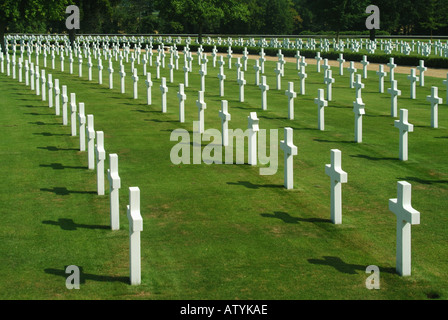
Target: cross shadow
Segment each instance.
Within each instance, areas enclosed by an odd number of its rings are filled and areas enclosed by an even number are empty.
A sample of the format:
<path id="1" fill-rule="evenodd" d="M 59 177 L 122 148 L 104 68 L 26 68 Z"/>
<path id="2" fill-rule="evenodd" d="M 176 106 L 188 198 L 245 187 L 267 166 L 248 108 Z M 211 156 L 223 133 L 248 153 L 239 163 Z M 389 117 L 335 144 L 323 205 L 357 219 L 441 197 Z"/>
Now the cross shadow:
<path id="1" fill-rule="evenodd" d="M 239 181 L 237 182 L 227 182 L 228 185 L 236 185 L 243 186 L 250 189 L 270 188 L 284 188 L 284 186 L 283 185 L 267 184 L 263 185 L 259 184 L 254 184 L 248 181 Z"/>
<path id="2" fill-rule="evenodd" d="M 296 224 L 300 222 L 307 222 L 314 223 L 318 222 L 327 223 L 331 223 L 331 220 L 327 219 L 315 218 L 303 218 L 293 217 L 287 213 L 285 212 L 276 211 L 274 214 L 270 214 L 264 213 L 260 214 L 262 217 L 279 219 L 286 223 L 289 223 Z"/>
<path id="3" fill-rule="evenodd" d="M 23 113 L 26 114 L 38 116 L 53 116 L 53 114 L 43 114 L 32 112 L 30 113 Z"/>
<path id="4" fill-rule="evenodd" d="M 345 263 L 342 259 L 338 257 L 328 256 L 324 256 L 323 259 L 308 259 L 308 262 L 312 264 L 322 265 L 326 265 L 334 267 L 338 271 L 342 273 L 351 274 L 356 274 L 360 271 L 365 272 L 367 265 L 361 265 L 351 264 Z M 396 270 L 393 268 L 379 268 L 381 272 L 385 272 L 395 274 Z"/>
<path id="5" fill-rule="evenodd" d="M 442 136 L 438 137 L 434 137 L 434 138 L 439 139 L 448 139 L 448 136 Z"/>
<path id="6" fill-rule="evenodd" d="M 40 189 L 40 191 L 51 192 L 57 194 L 55 195 L 60 195 L 79 194 L 97 194 L 97 192 L 93 191 L 78 191 L 68 190 L 67 188 L 63 187 L 53 187 L 53 189 L 43 188 Z"/>
<path id="7" fill-rule="evenodd" d="M 28 122 L 29 124 L 42 125 L 61 125 L 58 123 L 46 123 L 41 121 L 38 121 L 34 122 Z"/>
<path id="8" fill-rule="evenodd" d="M 39 149 L 51 151 L 78 151 L 78 149 L 74 148 L 60 148 L 53 146 L 49 146 L 45 147 L 37 147 L 37 149 Z"/>
<path id="9" fill-rule="evenodd" d="M 43 132 L 39 133 L 33 133 L 33 135 L 51 136 L 68 136 L 71 134 L 58 134 L 46 132 Z"/>
<path id="10" fill-rule="evenodd" d="M 107 230 L 111 227 L 100 225 L 93 225 L 79 224 L 75 223 L 72 219 L 67 219 L 61 218 L 57 220 L 59 221 L 49 221 L 51 220 L 42 221 L 43 224 L 53 225 L 58 226 L 60 226 L 62 230 L 74 231 L 78 228 L 93 229 L 98 229 Z"/>
<path id="11" fill-rule="evenodd" d="M 401 180 L 408 181 L 412 181 L 423 184 L 430 185 L 436 183 L 448 183 L 448 180 L 426 180 L 415 177 L 409 177 L 401 178 L 399 177 L 396 179 Z"/>
<path id="12" fill-rule="evenodd" d="M 117 276 L 111 276 L 97 275 L 86 273 L 83 272 L 83 270 L 82 266 L 79 266 L 80 272 L 80 284 L 84 284 L 86 280 L 90 280 L 102 282 L 120 282 L 128 284 L 130 283 L 129 277 Z M 63 277 L 63 278 L 67 278 L 70 274 L 69 273 L 65 273 L 66 268 L 65 266 L 63 270 L 61 270 L 52 268 L 48 268 L 44 269 L 45 273 Z"/>
<path id="13" fill-rule="evenodd" d="M 72 169 L 86 169 L 86 167 L 78 166 L 66 166 L 59 163 L 52 163 L 48 165 L 46 164 L 41 164 L 38 166 L 43 167 L 49 167 L 55 170 Z M 56 150 L 49 150 L 52 151 L 58 151 Z M 43 148 L 43 149 L 47 149 L 48 147 L 47 148 Z"/>
<path id="14" fill-rule="evenodd" d="M 167 120 L 151 119 L 144 119 L 144 121 L 148 121 L 161 123 L 168 122 L 178 122 L 180 121 L 174 120 Z"/>
<path id="15" fill-rule="evenodd" d="M 376 161 L 383 160 L 394 160 L 398 161 L 399 160 L 397 156 L 397 158 L 387 157 L 375 157 L 364 155 L 358 154 L 360 155 L 350 155 L 350 157 L 364 158 L 364 159 Z"/>
<path id="16" fill-rule="evenodd" d="M 332 143 L 346 143 L 353 144 L 357 142 L 353 141 L 334 141 L 322 139 L 318 139 L 316 138 L 312 140 L 319 142 Z"/>

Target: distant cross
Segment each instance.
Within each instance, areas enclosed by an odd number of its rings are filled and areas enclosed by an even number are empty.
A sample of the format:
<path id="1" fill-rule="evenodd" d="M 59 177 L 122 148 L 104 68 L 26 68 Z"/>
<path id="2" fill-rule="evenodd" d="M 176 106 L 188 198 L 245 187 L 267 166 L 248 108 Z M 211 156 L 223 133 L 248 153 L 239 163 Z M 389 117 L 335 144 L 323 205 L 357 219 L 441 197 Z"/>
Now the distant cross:
<path id="1" fill-rule="evenodd" d="M 203 91 L 199 91 L 198 94 L 198 100 L 196 100 L 196 105 L 198 108 L 198 114 L 199 124 L 198 133 L 204 133 L 204 113 L 206 108 L 206 104 L 204 101 L 204 93 Z"/>
<path id="2" fill-rule="evenodd" d="M 249 117 L 248 115 L 248 129 L 250 130 L 249 134 L 248 145 L 248 163 L 251 165 L 257 165 L 257 133 L 259 130 L 259 120 L 257 117 L 257 113 L 255 112 L 251 112 Z"/>
<path id="3" fill-rule="evenodd" d="M 408 122 L 408 110 L 406 109 L 400 109 L 400 120 L 395 120 L 394 122 L 394 126 L 399 129 L 400 134 L 399 143 L 399 156 L 400 160 L 405 161 L 409 160 L 408 159 L 408 132 L 413 132 L 413 125 Z"/>
<path id="4" fill-rule="evenodd" d="M 288 90 L 285 91 L 285 94 L 288 98 L 288 119 L 293 120 L 294 118 L 294 100 L 297 96 L 297 94 L 298 93 L 294 92 L 294 82 L 289 82 L 288 85 Z"/>
<path id="5" fill-rule="evenodd" d="M 324 89 L 318 89 L 318 98 L 316 98 L 314 99 L 314 103 L 317 104 L 318 108 L 318 129 L 322 131 L 324 130 L 325 121 L 324 120 L 324 107 L 326 107 L 328 106 L 328 102 L 324 99 Z"/>
<path id="6" fill-rule="evenodd" d="M 397 97 L 401 95 L 401 90 L 398 90 L 397 86 L 397 82 L 396 80 L 392 80 L 391 85 L 391 89 L 390 87 L 387 91 L 391 94 L 391 116 L 393 117 L 397 117 Z"/>
<path id="7" fill-rule="evenodd" d="M 438 97 L 438 87 L 433 86 L 432 88 L 431 86 L 431 95 L 427 97 L 427 102 L 428 100 L 431 104 L 431 127 L 434 128 L 438 128 L 438 105 L 442 103 L 443 103 L 443 99 Z"/>
<path id="8" fill-rule="evenodd" d="M 228 146 L 229 140 L 228 127 L 228 123 L 231 119 L 231 115 L 228 111 L 228 101 L 226 100 L 222 100 L 221 103 L 221 109 L 219 112 L 219 117 L 221 118 L 222 134 L 222 145 L 224 146 Z"/>

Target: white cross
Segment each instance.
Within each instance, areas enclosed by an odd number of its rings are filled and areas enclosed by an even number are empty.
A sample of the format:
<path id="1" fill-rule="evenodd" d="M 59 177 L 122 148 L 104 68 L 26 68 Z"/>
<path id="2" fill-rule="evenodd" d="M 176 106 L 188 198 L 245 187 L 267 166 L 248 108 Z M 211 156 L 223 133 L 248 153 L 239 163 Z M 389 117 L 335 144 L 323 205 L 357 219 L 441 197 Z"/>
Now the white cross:
<path id="1" fill-rule="evenodd" d="M 265 55 L 266 55 L 264 51 L 264 48 L 261 48 L 261 50 L 259 54 L 260 57 L 259 60 L 260 65 L 261 69 L 261 73 L 264 74 L 264 63 L 266 60 Z"/>
<path id="2" fill-rule="evenodd" d="M 94 170 L 95 166 L 95 151 L 94 149 L 95 145 L 94 140 L 95 142 L 94 118 L 94 115 L 87 115 L 87 126 L 86 131 L 87 129 L 88 147 L 88 169 L 90 170 Z"/>
<path id="3" fill-rule="evenodd" d="M 188 89 L 189 83 L 188 78 L 188 74 L 190 70 L 188 66 L 188 63 L 185 63 L 187 64 L 183 67 L 184 75 L 184 81 L 185 87 L 187 87 Z"/>
<path id="4" fill-rule="evenodd" d="M 140 237 L 140 233 L 143 229 L 143 221 L 142 217 L 140 213 L 140 189 L 137 187 L 129 187 L 129 204 L 127 207 L 127 216 L 129 223 L 130 245 L 130 281 L 131 285 L 141 285 L 141 256 Z"/>
<path id="5" fill-rule="evenodd" d="M 341 53 L 340 52 L 339 57 L 337 60 L 339 63 L 339 75 L 343 76 L 343 65 L 346 60 L 343 58 L 343 54 Z"/>
<path id="6" fill-rule="evenodd" d="M 230 46 L 229 45 L 228 49 L 227 53 L 228 52 L 227 58 L 228 56 L 228 65 L 229 71 L 232 67 L 232 61 L 231 63 L 232 55 L 233 51 L 232 50 Z"/>
<path id="7" fill-rule="evenodd" d="M 274 68 L 274 71 L 276 75 L 276 88 L 277 90 L 281 90 L 281 66 L 279 62 L 277 62 L 277 66 L 275 70 Z"/>
<path id="8" fill-rule="evenodd" d="M 198 112 L 199 124 L 198 133 L 204 133 L 204 112 L 206 108 L 207 107 L 205 102 L 204 101 L 204 93 L 203 91 L 199 91 L 198 94 L 198 100 L 196 100 L 196 105 L 198 108 Z"/>
<path id="9" fill-rule="evenodd" d="M 320 62 L 322 59 L 320 55 L 320 52 L 317 52 L 317 54 L 315 58 L 316 62 L 317 70 L 318 73 L 320 73 Z"/>
<path id="10" fill-rule="evenodd" d="M 397 184 L 397 198 L 393 199 L 389 199 L 389 210 L 393 212 L 397 217 L 396 236 L 396 271 L 402 276 L 411 276 L 411 225 L 416 225 L 420 224 L 420 213 L 412 207 L 411 200 L 411 184 L 405 181 L 399 181 Z"/>
<path id="11" fill-rule="evenodd" d="M 86 125 L 85 107 L 84 103 L 79 103 L 79 111 L 78 115 L 79 129 L 80 147 L 80 151 L 85 151 L 86 147 L 85 143 Z"/>
<path id="12" fill-rule="evenodd" d="M 397 87 L 397 82 L 396 80 L 392 80 L 391 83 L 391 89 L 390 87 L 387 91 L 391 94 L 391 116 L 393 117 L 397 117 L 397 97 L 401 95 L 401 90 L 398 90 Z"/>
<path id="13" fill-rule="evenodd" d="M 179 100 L 179 121 L 182 123 L 186 122 L 185 121 L 185 113 L 184 102 L 186 99 L 187 98 L 185 93 L 184 90 L 184 84 L 180 83 L 182 84 L 179 84 L 179 91 L 177 94 L 177 96 Z"/>
<path id="14" fill-rule="evenodd" d="M 249 117 L 248 115 L 248 129 L 250 130 L 249 134 L 248 145 L 248 164 L 253 165 L 257 165 L 257 133 L 259 130 L 259 120 L 257 117 L 257 113 L 255 112 L 251 112 Z"/>
<path id="15" fill-rule="evenodd" d="M 76 136 L 76 120 L 77 116 L 76 114 L 77 108 L 76 99 L 76 95 L 75 93 L 71 93 L 70 105 L 71 117 L 71 134 L 72 136 Z"/>
<path id="16" fill-rule="evenodd" d="M 294 82 L 289 82 L 288 85 L 288 90 L 285 91 L 285 94 L 288 98 L 288 119 L 293 120 L 294 118 L 294 100 L 297 96 L 297 94 L 298 93 L 294 92 Z"/>
<path id="17" fill-rule="evenodd" d="M 46 80 L 45 71 L 43 68 L 41 71 L 41 93 L 42 101 L 46 101 Z"/>
<path id="18" fill-rule="evenodd" d="M 267 85 L 266 80 L 266 76 L 262 76 L 261 79 L 261 83 L 259 86 L 260 90 L 261 88 L 262 96 L 262 110 L 267 110 L 267 92 L 269 89 L 269 85 Z"/>
<path id="19" fill-rule="evenodd" d="M 231 115 L 228 111 L 228 101 L 226 100 L 222 100 L 221 103 L 221 109 L 219 112 L 219 117 L 221 118 L 222 132 L 222 145 L 224 146 L 228 146 L 229 141 L 228 126 L 228 121 L 232 120 L 231 119 Z"/>
<path id="20" fill-rule="evenodd" d="M 134 99 L 138 99 L 138 84 L 139 78 L 137 74 L 137 68 L 134 68 L 133 70 L 133 74 L 132 78 L 133 82 L 133 97 Z"/>
<path id="21" fill-rule="evenodd" d="M 68 105 L 67 107 L 68 99 L 67 90 L 67 86 L 62 86 L 62 100 L 63 106 L 62 111 L 63 125 L 67 125 L 68 123 L 68 114 L 67 116 L 68 109 L 67 111 Z"/>
<path id="22" fill-rule="evenodd" d="M 416 76 L 416 69 L 412 68 L 411 71 L 411 75 L 408 75 L 407 77 L 410 81 L 410 98 L 412 99 L 416 99 L 416 83 L 419 79 L 420 78 Z"/>
<path id="23" fill-rule="evenodd" d="M 365 105 L 362 100 L 362 98 L 357 98 L 353 103 L 354 109 L 353 107 L 353 111 L 355 114 L 355 142 L 360 143 L 362 142 L 362 117 L 365 113 L 365 108 L 364 110 Z"/>
<path id="24" fill-rule="evenodd" d="M 324 118 L 324 107 L 326 107 L 328 106 L 328 102 L 324 99 L 324 89 L 318 89 L 318 98 L 316 98 L 314 99 L 314 103 L 317 104 L 318 108 L 318 129 L 322 131 L 324 130 L 324 123 L 325 125 Z"/>
<path id="25" fill-rule="evenodd" d="M 333 71 L 330 70 L 326 71 L 326 75 L 324 79 L 324 82 L 327 86 L 327 99 L 328 101 L 332 101 L 332 85 L 335 81 L 334 77 L 333 79 L 332 76 L 332 72 Z"/>
<path id="26" fill-rule="evenodd" d="M 427 97 L 427 102 L 428 100 L 431 104 L 431 127 L 434 128 L 438 128 L 438 104 L 439 104 L 443 103 L 443 99 L 438 97 L 438 87 L 433 86 L 432 88 L 431 86 L 431 95 Z"/>
<path id="27" fill-rule="evenodd" d="M 301 95 L 305 95 L 306 88 L 305 87 L 305 81 L 307 77 L 307 75 L 305 71 L 305 66 L 301 65 L 300 68 L 300 73 L 299 71 L 298 75 L 300 79 L 300 93 Z"/>
<path id="28" fill-rule="evenodd" d="M 48 96 L 49 108 L 52 108 L 53 106 L 53 87 L 52 74 L 50 74 L 49 73 L 47 82 L 48 92 Z"/>
<path id="29" fill-rule="evenodd" d="M 400 134 L 399 145 L 399 156 L 400 160 L 405 161 L 409 160 L 408 159 L 408 132 L 413 132 L 413 125 L 408 122 L 408 110 L 406 109 L 400 109 L 400 120 L 395 120 L 394 122 L 394 126 L 399 129 Z"/>
<path id="30" fill-rule="evenodd" d="M 100 58 L 98 61 L 98 82 L 101 86 L 102 82 L 102 72 L 103 68 L 102 61 Z"/>
<path id="31" fill-rule="evenodd" d="M 331 164 L 325 164 L 325 173 L 330 177 L 331 181 L 331 219 L 334 224 L 342 224 L 342 183 L 347 183 L 347 173 L 341 169 L 341 151 L 337 149 L 331 149 Z"/>
<path id="32" fill-rule="evenodd" d="M 125 92 L 125 82 L 126 72 L 124 70 L 124 65 L 120 65 L 120 72 L 119 72 L 121 79 L 121 93 L 124 94 Z"/>
<path id="33" fill-rule="evenodd" d="M 104 147 L 104 132 L 100 131 L 96 131 L 96 140 L 97 142 L 95 151 L 97 162 L 97 194 L 100 195 L 104 195 L 105 193 L 104 180 L 104 162 L 106 158 L 106 153 Z"/>
<path id="34" fill-rule="evenodd" d="M 363 66 L 363 78 L 366 79 L 367 77 L 367 67 L 370 63 L 371 62 L 367 61 L 367 56 L 365 55 L 363 55 L 363 58 L 361 62 L 360 62 Z"/>
<path id="35" fill-rule="evenodd" d="M 298 72 L 300 68 L 300 62 L 301 58 L 300 51 L 297 51 L 296 55 L 294 56 L 296 59 L 296 68 Z"/>
<path id="36" fill-rule="evenodd" d="M 199 73 L 201 80 L 201 90 L 199 91 L 204 91 L 205 93 L 205 77 L 206 73 L 205 70 L 205 66 L 203 63 L 200 68 Z"/>
<path id="37" fill-rule="evenodd" d="M 166 78 L 164 77 L 162 77 L 160 88 L 160 89 L 162 96 L 161 103 L 162 109 L 162 113 L 166 113 L 167 111 L 167 104 L 166 93 L 168 92 L 168 88 L 166 85 Z"/>
<path id="38" fill-rule="evenodd" d="M 224 95 L 224 80 L 226 79 L 226 75 L 224 73 L 224 65 L 225 63 L 222 56 L 220 56 L 220 59 L 218 63 L 219 65 L 219 72 L 218 76 L 220 89 L 220 96 L 223 97 Z"/>
<path id="39" fill-rule="evenodd" d="M 239 75 L 237 82 L 239 86 L 239 102 L 244 102 L 244 87 L 246 83 L 246 80 L 244 78 L 244 72 L 240 70 Z"/>
<path id="40" fill-rule="evenodd" d="M 357 80 L 354 84 L 354 88 L 356 89 L 356 98 L 361 98 L 361 91 L 365 86 L 361 81 L 361 75 L 358 74 L 357 76 Z"/>
<path id="41" fill-rule="evenodd" d="M 416 68 L 419 70 L 420 74 L 419 73 L 420 77 L 420 84 L 418 85 L 423 86 L 424 86 L 424 72 L 427 71 L 427 67 L 424 66 L 424 60 L 420 60 L 419 62 L 419 66 Z"/>
<path id="42" fill-rule="evenodd" d="M 259 64 L 259 60 L 255 60 L 255 64 L 253 68 L 254 68 L 255 72 L 255 85 L 259 87 L 260 75 L 261 68 Z"/>
<path id="43" fill-rule="evenodd" d="M 119 230 L 119 190 L 121 187 L 121 180 L 118 173 L 118 154 L 109 154 L 109 165 L 110 169 L 107 170 L 107 174 L 109 182 L 110 188 L 110 210 L 111 230 Z"/>
<path id="44" fill-rule="evenodd" d="M 109 60 L 109 66 L 108 70 L 109 74 L 109 89 L 113 89 L 113 75 L 114 71 L 113 67 L 112 60 Z"/>
<path id="45" fill-rule="evenodd" d="M 242 60 L 238 57 L 237 60 L 237 62 L 235 63 L 237 75 L 237 80 L 239 79 L 239 75 L 241 70 L 242 65 L 243 66 L 240 61 Z"/>
<path id="46" fill-rule="evenodd" d="M 380 93 L 384 93 L 384 77 L 387 76 L 387 72 L 384 71 L 384 65 L 379 65 L 379 71 L 376 72 L 379 78 L 379 91 Z"/>
<path id="47" fill-rule="evenodd" d="M 354 63 L 355 62 L 351 61 L 348 70 L 350 73 L 350 88 L 354 88 L 353 83 L 354 85 L 354 76 L 357 71 L 358 70 L 354 67 Z"/>
<path id="48" fill-rule="evenodd" d="M 392 82 L 394 79 L 394 70 L 397 66 L 394 62 L 394 58 L 390 58 L 390 62 L 386 65 L 390 68 L 390 81 Z"/>
<path id="49" fill-rule="evenodd" d="M 322 67 L 323 67 L 324 71 L 324 78 L 327 77 L 327 73 L 331 68 L 329 64 L 328 65 L 328 60 L 326 57 L 324 60 L 324 63 Z M 325 84 L 325 79 L 324 82 Z"/>
<path id="50" fill-rule="evenodd" d="M 153 82 L 151 80 L 151 73 L 147 72 L 149 73 L 146 74 L 147 78 L 145 81 L 145 83 L 147 90 L 147 105 L 151 105 L 152 103 L 152 90 Z"/>
<path id="51" fill-rule="evenodd" d="M 280 146 L 284 153 L 284 187 L 287 189 L 293 189 L 293 156 L 297 155 L 298 153 L 297 147 L 293 143 L 293 129 L 289 127 L 284 127 L 284 140 L 280 140 Z"/>

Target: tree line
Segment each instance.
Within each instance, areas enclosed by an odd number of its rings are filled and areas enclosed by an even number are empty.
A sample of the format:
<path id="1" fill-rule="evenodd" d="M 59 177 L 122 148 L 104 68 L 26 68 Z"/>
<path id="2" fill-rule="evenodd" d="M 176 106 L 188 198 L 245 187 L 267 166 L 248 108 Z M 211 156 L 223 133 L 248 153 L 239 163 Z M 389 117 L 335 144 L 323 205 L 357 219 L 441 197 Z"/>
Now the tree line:
<path id="1" fill-rule="evenodd" d="M 170 33 L 193 34 L 248 34 L 295 35 L 324 32 L 366 31 L 365 21 L 369 14 L 365 13 L 366 6 L 373 4 L 380 8 L 380 30 L 391 34 L 416 35 L 423 34 L 448 35 L 448 0 L 73 0 L 2 0 L 0 4 L 0 33 L 60 33 L 67 32 L 65 25 L 66 14 L 64 9 L 72 3 L 80 8 L 81 29 L 76 33 L 139 34 Z"/>

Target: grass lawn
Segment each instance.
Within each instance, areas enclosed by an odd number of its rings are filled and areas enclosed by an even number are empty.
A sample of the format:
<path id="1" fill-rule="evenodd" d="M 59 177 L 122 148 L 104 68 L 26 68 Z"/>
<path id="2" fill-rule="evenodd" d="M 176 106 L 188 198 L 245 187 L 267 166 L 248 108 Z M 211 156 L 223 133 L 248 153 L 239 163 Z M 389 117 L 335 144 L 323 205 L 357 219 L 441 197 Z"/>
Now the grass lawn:
<path id="1" fill-rule="evenodd" d="M 192 131 L 192 122 L 197 120 L 196 98 L 200 85 L 197 60 L 193 61 L 186 103 L 186 123 L 179 123 L 177 91 L 184 78 L 182 55 L 167 95 L 168 113 L 161 113 L 160 80 L 155 79 L 155 67 L 147 67 L 153 76 L 153 105 L 146 106 L 144 75 L 140 64 L 139 99 L 133 100 L 130 64 L 126 64 L 126 94 L 120 94 L 118 62 L 114 62 L 114 89 L 108 89 L 107 63 L 103 62 L 103 85 L 98 84 L 97 68 L 93 67 L 93 82 L 88 82 L 85 58 L 82 79 L 77 76 L 78 66 L 75 62 L 73 75 L 69 75 L 67 58 L 63 74 L 58 63 L 52 71 L 49 58 L 47 72 L 77 95 L 77 102 L 85 102 L 86 113 L 95 116 L 95 130 L 104 131 L 106 153 L 118 153 L 120 181 L 120 231 L 110 231 L 109 196 L 96 196 L 96 171 L 87 170 L 87 152 L 79 152 L 79 137 L 70 136 L 70 126 L 63 126 L 61 117 L 24 84 L 0 73 L 1 142 L 0 227 L 0 298 L 5 299 L 423 299 L 448 296 L 448 216 L 448 107 L 444 104 L 439 106 L 439 129 L 430 128 L 430 107 L 425 98 L 436 85 L 445 103 L 446 91 L 441 79 L 426 77 L 424 87 L 417 87 L 417 100 L 411 100 L 407 75 L 395 74 L 400 91 L 399 108 L 407 108 L 415 131 L 409 134 L 409 162 L 398 161 L 398 131 L 390 114 L 390 94 L 378 94 L 378 80 L 375 72 L 369 72 L 362 95 L 365 105 L 363 144 L 354 143 L 354 122 L 353 105 L 355 90 L 349 88 L 349 72 L 340 77 L 333 67 L 333 99 L 325 111 L 325 131 L 317 131 L 317 107 L 314 103 L 319 88 L 325 88 L 322 75 L 311 65 L 307 66 L 306 94 L 295 99 L 295 120 L 287 120 L 287 81 L 294 81 L 298 93 L 299 81 L 294 63 L 287 63 L 281 91 L 275 88 L 274 62 L 266 62 L 265 71 L 270 88 L 267 111 L 262 111 L 260 89 L 254 86 L 253 60 L 248 62 L 245 102 L 240 103 L 235 66 L 226 67 L 225 95 L 232 118 L 228 127 L 246 129 L 249 112 L 257 111 L 261 129 L 279 129 L 279 140 L 283 140 L 283 127 L 294 128 L 294 143 L 298 148 L 298 155 L 294 157 L 294 190 L 283 189 L 283 151 L 279 148 L 278 172 L 270 176 L 259 176 L 259 166 L 239 165 L 173 165 L 169 154 L 176 141 L 170 141 L 170 133 L 178 127 Z M 397 180 L 412 183 L 412 206 L 421 213 L 421 224 L 412 226 L 412 277 L 400 277 L 395 271 L 396 217 L 388 208 L 388 200 L 397 196 Z M 129 246 L 126 208 L 130 186 L 138 186 L 141 191 L 141 213 L 143 217 L 142 248 L 142 285 L 129 286 Z M 342 150 L 342 167 L 348 174 L 348 183 L 343 185 L 343 225 L 335 225 L 330 222 L 330 179 L 325 174 L 325 164 L 330 163 L 330 149 Z M 218 68 L 213 68 L 209 58 L 205 97 L 205 128 L 221 128 Z M 69 265 L 81 266 L 83 282 L 80 290 L 67 290 L 65 268 Z M 381 290 L 367 290 L 365 268 L 376 264 L 380 270 Z M 162 69 L 162 76 L 169 78 L 169 69 Z M 386 93 L 390 81 L 385 81 Z"/>

